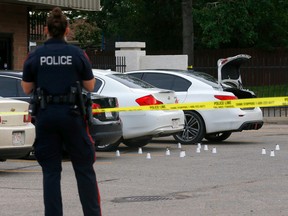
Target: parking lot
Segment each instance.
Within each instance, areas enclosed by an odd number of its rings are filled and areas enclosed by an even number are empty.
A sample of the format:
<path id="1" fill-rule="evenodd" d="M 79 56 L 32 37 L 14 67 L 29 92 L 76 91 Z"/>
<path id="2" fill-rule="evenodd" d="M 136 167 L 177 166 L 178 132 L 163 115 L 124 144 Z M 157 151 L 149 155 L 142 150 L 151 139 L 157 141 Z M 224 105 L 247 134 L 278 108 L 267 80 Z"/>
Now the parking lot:
<path id="1" fill-rule="evenodd" d="M 120 156 L 116 156 L 116 152 L 97 152 L 97 160 L 95 165 L 102 202 L 102 212 L 104 216 L 170 216 L 175 215 L 184 216 L 199 215 L 204 216 L 227 215 L 231 216 L 238 215 L 280 216 L 288 215 L 287 183 L 288 171 L 287 167 L 288 161 L 288 148 L 287 144 L 288 124 L 266 124 L 258 131 L 248 131 L 240 133 L 235 133 L 227 140 L 221 144 L 202 142 L 200 154 L 196 152 L 197 145 L 187 146 L 180 146 L 186 152 L 186 157 L 180 157 L 180 150 L 172 137 L 155 139 L 148 145 L 142 148 L 142 154 L 138 154 L 138 149 L 130 149 L 124 146 L 119 146 Z M 1 195 L 0 202 L 1 216 L 36 216 L 43 215 L 42 192 L 42 176 L 40 167 L 35 160 L 9 160 L 0 164 L 0 191 Z M 78 197 L 77 189 L 73 170 L 69 161 L 63 161 L 62 191 L 64 210 L 64 215 L 71 216 L 78 216 L 83 215 Z M 166 148 L 169 148 L 171 155 L 166 155 Z M 271 150 L 275 151 L 275 157 L 270 156 Z M 276 143 L 280 146 L 280 150 L 275 150 Z M 147 153 L 151 154 L 151 159 L 147 159 Z M 216 153 L 212 153 L 212 148 L 216 148 Z M 264 147 L 267 155 L 262 154 Z M 206 144 L 209 150 L 203 149 Z"/>

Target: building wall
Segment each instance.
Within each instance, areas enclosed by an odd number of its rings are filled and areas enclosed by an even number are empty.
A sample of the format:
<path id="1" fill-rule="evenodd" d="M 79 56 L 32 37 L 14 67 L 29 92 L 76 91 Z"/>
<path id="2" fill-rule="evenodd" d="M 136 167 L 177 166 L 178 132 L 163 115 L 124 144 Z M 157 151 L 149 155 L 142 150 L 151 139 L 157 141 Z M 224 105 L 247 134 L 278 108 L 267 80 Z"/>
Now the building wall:
<path id="1" fill-rule="evenodd" d="M 12 43 L 12 69 L 17 70 L 22 70 L 24 60 L 26 59 L 28 47 L 27 37 L 28 33 L 28 27 L 27 6 L 4 4 L 0 4 L 0 33 L 7 33 L 12 34 L 13 39 Z"/>
<path id="2" fill-rule="evenodd" d="M 126 60 L 126 71 L 136 70 L 143 69 L 178 69 L 183 70 L 187 69 L 188 61 L 188 55 L 146 55 L 146 51 L 144 49 L 147 43 L 143 42 L 116 42 L 115 47 L 120 50 L 115 50 L 115 55 L 119 57 L 124 56 Z"/>
<path id="3" fill-rule="evenodd" d="M 138 69 L 174 69 L 185 70 L 187 69 L 188 61 L 188 56 L 186 55 L 148 55 L 146 56 L 142 56 L 140 59 L 140 68 Z"/>

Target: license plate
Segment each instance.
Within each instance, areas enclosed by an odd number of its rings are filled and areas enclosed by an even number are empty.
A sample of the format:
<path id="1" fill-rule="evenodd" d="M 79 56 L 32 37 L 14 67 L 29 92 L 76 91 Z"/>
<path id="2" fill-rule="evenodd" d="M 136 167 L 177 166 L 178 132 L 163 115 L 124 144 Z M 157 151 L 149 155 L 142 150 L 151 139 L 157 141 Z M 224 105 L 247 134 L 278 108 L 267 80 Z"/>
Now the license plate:
<path id="1" fill-rule="evenodd" d="M 25 142 L 24 137 L 24 132 L 13 132 L 12 135 L 12 144 L 17 146 L 24 145 Z"/>
<path id="2" fill-rule="evenodd" d="M 172 127 L 175 128 L 179 127 L 179 124 L 180 120 L 178 119 L 172 119 Z"/>
<path id="3" fill-rule="evenodd" d="M 105 117 L 108 118 L 113 118 L 112 112 L 105 112 Z"/>

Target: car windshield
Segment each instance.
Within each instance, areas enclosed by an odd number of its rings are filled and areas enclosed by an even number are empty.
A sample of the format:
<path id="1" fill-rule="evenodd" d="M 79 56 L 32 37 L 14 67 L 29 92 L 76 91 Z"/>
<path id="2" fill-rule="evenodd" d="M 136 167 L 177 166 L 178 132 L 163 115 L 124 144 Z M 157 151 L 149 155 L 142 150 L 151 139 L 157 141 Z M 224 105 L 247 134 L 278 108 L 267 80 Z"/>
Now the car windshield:
<path id="1" fill-rule="evenodd" d="M 124 85 L 129 87 L 130 88 L 146 88 L 144 89 L 151 88 L 156 88 L 156 87 L 137 78 L 133 76 L 125 74 L 109 74 L 107 76 L 115 80 L 116 80 Z"/>
<path id="2" fill-rule="evenodd" d="M 207 84 L 213 87 L 214 88 L 219 88 L 219 85 L 217 80 L 211 75 L 203 72 L 193 71 L 188 71 L 184 72 L 185 74 L 201 81 L 206 83 Z"/>

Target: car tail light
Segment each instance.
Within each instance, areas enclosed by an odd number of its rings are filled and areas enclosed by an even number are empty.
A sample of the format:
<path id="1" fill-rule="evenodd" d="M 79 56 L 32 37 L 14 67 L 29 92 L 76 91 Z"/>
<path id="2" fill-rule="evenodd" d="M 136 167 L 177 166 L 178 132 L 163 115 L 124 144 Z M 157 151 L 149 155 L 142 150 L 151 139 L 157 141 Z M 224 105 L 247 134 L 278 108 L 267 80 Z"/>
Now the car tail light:
<path id="1" fill-rule="evenodd" d="M 144 96 L 139 98 L 135 100 L 140 106 L 151 105 L 163 104 L 163 102 L 157 100 L 151 95 L 146 95 L 148 96 Z"/>
<path id="2" fill-rule="evenodd" d="M 228 95 L 214 95 L 215 98 L 221 100 L 232 100 L 239 99 L 237 97 L 233 95 L 234 96 Z"/>
<path id="3" fill-rule="evenodd" d="M 92 114 L 95 115 L 101 113 L 94 110 L 96 109 L 100 109 L 102 107 L 98 104 L 94 103 L 93 102 L 91 106 L 92 108 Z"/>
<path id="4" fill-rule="evenodd" d="M 26 123 L 30 123 L 32 119 L 30 114 L 27 114 L 23 116 L 23 122 Z"/>

